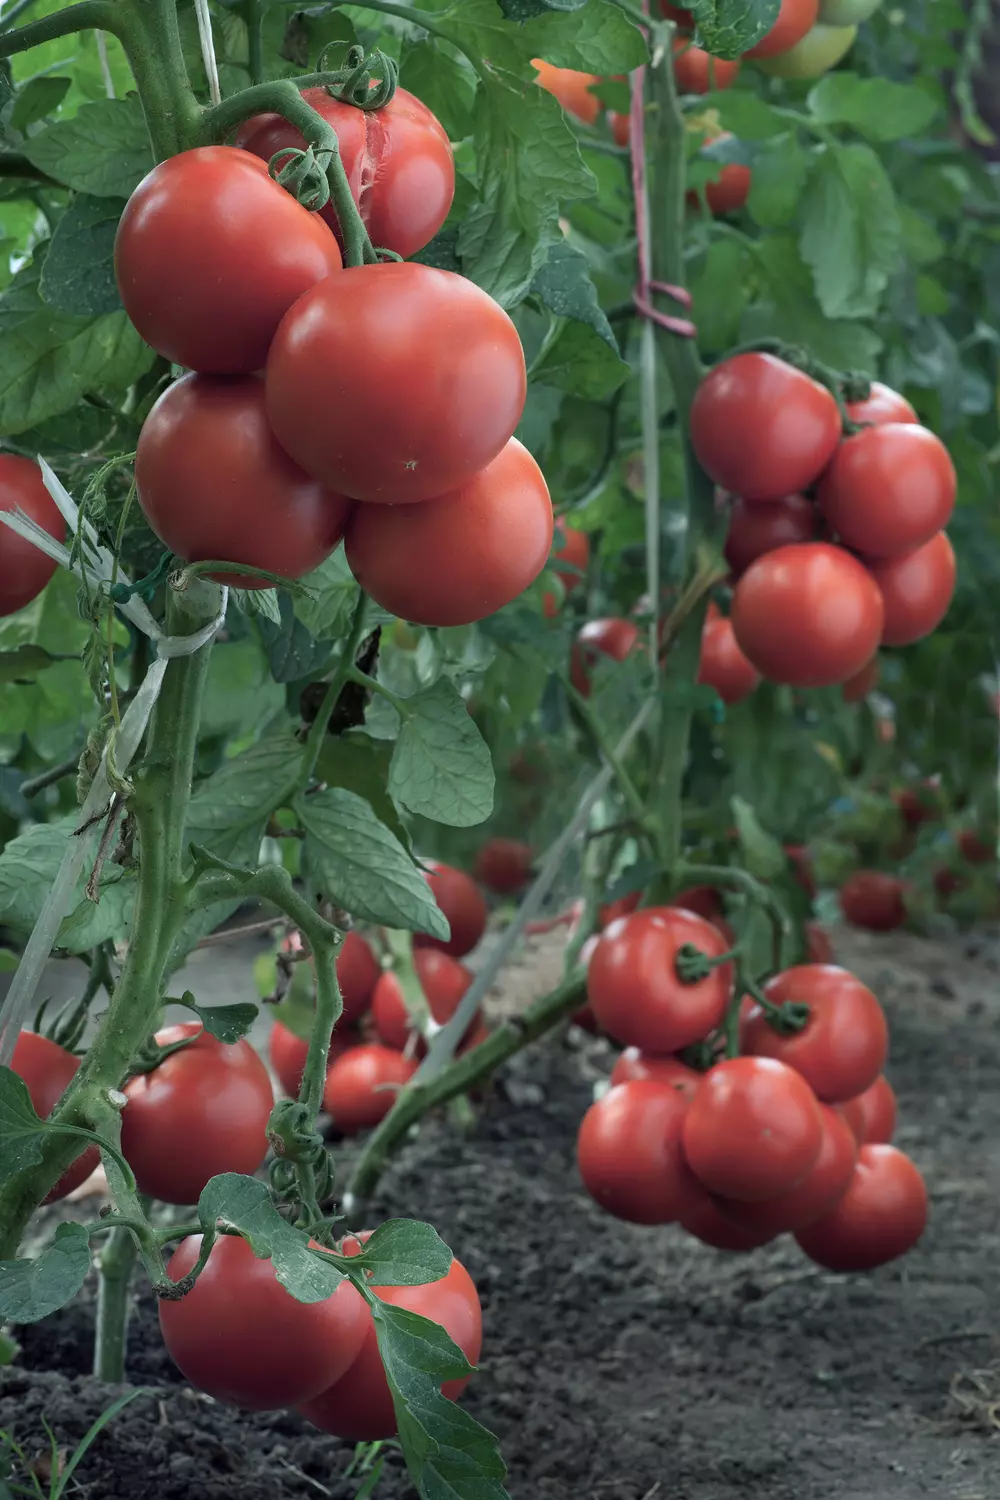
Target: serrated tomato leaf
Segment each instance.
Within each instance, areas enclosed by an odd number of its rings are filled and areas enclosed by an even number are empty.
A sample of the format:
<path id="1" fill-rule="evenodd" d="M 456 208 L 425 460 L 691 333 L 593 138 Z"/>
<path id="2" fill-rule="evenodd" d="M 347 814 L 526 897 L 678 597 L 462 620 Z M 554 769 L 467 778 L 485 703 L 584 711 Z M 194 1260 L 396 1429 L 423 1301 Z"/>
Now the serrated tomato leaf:
<path id="1" fill-rule="evenodd" d="M 304 1303 L 319 1302 L 332 1295 L 344 1278 L 335 1265 L 309 1250 L 308 1236 L 288 1223 L 277 1211 L 264 1183 L 241 1174 L 227 1173 L 212 1178 L 203 1190 L 198 1203 L 198 1218 L 206 1229 L 222 1224 L 239 1232 L 247 1241 L 258 1258 L 271 1260 L 278 1280 L 295 1299 Z"/>
<path id="2" fill-rule="evenodd" d="M 91 1265 L 89 1236 L 83 1225 L 73 1222 L 58 1225 L 52 1243 L 36 1257 L 0 1261 L 0 1320 L 21 1324 L 39 1321 L 67 1304 L 81 1288 Z"/>
<path id="3" fill-rule="evenodd" d="M 367 1278 L 369 1284 L 375 1286 L 422 1285 L 439 1280 L 446 1276 L 453 1260 L 452 1252 L 429 1223 L 409 1219 L 390 1219 L 380 1225 L 365 1243 L 360 1255 L 351 1258 L 351 1265 L 370 1273 Z"/>

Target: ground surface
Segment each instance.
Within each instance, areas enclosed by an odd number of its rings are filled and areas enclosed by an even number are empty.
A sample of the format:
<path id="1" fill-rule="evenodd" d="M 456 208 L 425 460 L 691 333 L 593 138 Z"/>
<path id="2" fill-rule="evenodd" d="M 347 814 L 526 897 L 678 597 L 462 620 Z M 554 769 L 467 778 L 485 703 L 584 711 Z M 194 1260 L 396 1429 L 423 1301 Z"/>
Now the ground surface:
<path id="1" fill-rule="evenodd" d="M 791 1242 L 736 1259 L 702 1248 L 671 1229 L 637 1229 L 604 1217 L 582 1193 L 573 1164 L 575 1127 L 612 1055 L 606 1045 L 580 1036 L 537 1050 L 508 1073 L 505 1093 L 489 1102 L 471 1138 L 455 1138 L 441 1121 L 428 1125 L 383 1183 L 377 1214 L 413 1214 L 432 1220 L 473 1274 L 483 1296 L 486 1336 L 482 1366 L 466 1398 L 470 1410 L 501 1437 L 513 1500 L 995 1500 L 1000 1494 L 1000 1309 L 996 1294 L 1000 1238 L 1000 948 L 983 939 L 942 942 L 845 936 L 839 956 L 878 989 L 893 1025 L 892 1075 L 903 1117 L 897 1138 L 927 1173 L 934 1210 L 925 1242 L 905 1263 L 868 1276 L 840 1280 L 804 1263 Z M 150 1300 L 141 1298 L 130 1329 L 130 1377 L 160 1388 L 116 1417 L 77 1472 L 81 1494 L 104 1500 L 298 1500 L 354 1497 L 359 1481 L 342 1477 L 351 1451 L 287 1414 L 242 1417 L 184 1389 L 163 1353 Z M 88 1380 L 93 1304 L 85 1300 L 44 1324 L 21 1330 L 22 1362 L 0 1374 L 0 1428 L 12 1429 L 32 1454 L 41 1450 L 40 1418 L 44 1413 L 62 1443 L 72 1445 L 117 1392 Z M 501 1004 L 517 1005 L 551 978 L 552 954 L 539 953 L 510 976 Z M 220 1002 L 247 987 L 248 954 L 234 948 L 211 959 Z M 413 1489 L 393 1456 L 375 1494 L 382 1500 L 409 1500 Z"/>

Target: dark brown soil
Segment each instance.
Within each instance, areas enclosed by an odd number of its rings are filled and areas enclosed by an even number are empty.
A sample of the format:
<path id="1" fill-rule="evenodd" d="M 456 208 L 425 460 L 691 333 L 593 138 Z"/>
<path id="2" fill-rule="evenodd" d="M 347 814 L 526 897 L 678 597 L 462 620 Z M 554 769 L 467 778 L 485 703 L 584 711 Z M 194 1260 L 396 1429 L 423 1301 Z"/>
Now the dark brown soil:
<path id="1" fill-rule="evenodd" d="M 483 1296 L 486 1336 L 482 1367 L 466 1398 L 470 1410 L 501 1437 L 513 1500 L 996 1500 L 1000 1495 L 1000 1309 L 995 1292 L 1000 1261 L 1000 991 L 997 942 L 846 938 L 840 956 L 879 989 L 893 1024 L 892 1070 L 903 1113 L 897 1139 L 925 1169 L 934 1204 L 925 1242 L 903 1263 L 866 1277 L 835 1278 L 807 1264 L 790 1241 L 740 1259 L 706 1250 L 675 1231 L 635 1228 L 604 1217 L 580 1189 L 573 1163 L 575 1127 L 611 1057 L 605 1044 L 577 1037 L 522 1058 L 468 1139 L 433 1121 L 386 1178 L 378 1209 L 431 1219 L 469 1268 Z M 183 1388 L 161 1349 L 151 1301 L 141 1297 L 130 1331 L 130 1376 L 160 1388 L 119 1415 L 78 1470 L 79 1493 L 103 1500 L 298 1500 L 354 1497 L 359 1480 L 344 1477 L 351 1450 L 287 1414 L 241 1416 Z M 0 1422 L 34 1453 L 40 1451 L 42 1414 L 69 1448 L 117 1392 L 87 1379 L 92 1306 L 86 1299 L 42 1325 L 21 1330 L 21 1364 L 0 1373 Z M 376 1495 L 386 1500 L 414 1495 L 397 1458 L 391 1455 Z"/>

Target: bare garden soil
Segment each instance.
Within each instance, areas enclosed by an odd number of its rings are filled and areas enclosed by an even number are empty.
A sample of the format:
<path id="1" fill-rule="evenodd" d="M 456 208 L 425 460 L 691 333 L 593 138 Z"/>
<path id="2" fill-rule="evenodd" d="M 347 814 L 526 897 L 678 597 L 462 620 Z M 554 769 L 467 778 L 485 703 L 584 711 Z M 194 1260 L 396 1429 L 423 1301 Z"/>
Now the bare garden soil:
<path id="1" fill-rule="evenodd" d="M 469 1269 L 483 1297 L 486 1335 L 482 1366 L 465 1399 L 476 1417 L 500 1435 L 513 1500 L 993 1500 L 1000 1500 L 1000 945 L 994 937 L 926 939 L 845 934 L 838 955 L 878 989 L 893 1023 L 892 1079 L 901 1098 L 899 1141 L 927 1172 L 933 1217 L 923 1244 L 904 1262 L 869 1276 L 839 1279 L 807 1264 L 790 1240 L 745 1257 L 722 1256 L 669 1229 L 641 1229 L 604 1217 L 582 1192 L 573 1163 L 577 1122 L 613 1057 L 608 1044 L 574 1033 L 515 1061 L 467 1136 L 457 1136 L 443 1119 L 430 1122 L 384 1180 L 373 1218 L 406 1213 L 431 1220 Z M 349 1500 L 360 1482 L 343 1476 L 352 1451 L 289 1413 L 242 1416 L 186 1389 L 161 1347 L 152 1298 L 142 1292 L 130 1326 L 129 1378 L 157 1389 L 120 1413 L 84 1460 L 71 1493 L 99 1500 Z M 44 1324 L 22 1329 L 20 1362 L 0 1373 L 0 1422 L 34 1455 L 45 1447 L 42 1416 L 69 1450 L 118 1392 L 90 1379 L 93 1290 Z M 516 1007 L 553 978 L 553 953 L 540 948 L 512 973 L 496 1004 Z M 393 1453 L 375 1495 L 381 1500 L 409 1500 L 414 1490 Z M 69 1210 L 90 1217 L 93 1203 Z"/>

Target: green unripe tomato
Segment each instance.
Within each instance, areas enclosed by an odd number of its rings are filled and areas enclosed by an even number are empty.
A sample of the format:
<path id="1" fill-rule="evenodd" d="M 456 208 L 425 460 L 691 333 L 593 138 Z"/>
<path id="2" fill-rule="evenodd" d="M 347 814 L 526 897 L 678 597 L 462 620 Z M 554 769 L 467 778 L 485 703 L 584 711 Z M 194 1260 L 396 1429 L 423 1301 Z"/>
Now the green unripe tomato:
<path id="1" fill-rule="evenodd" d="M 419 644 L 421 637 L 421 632 L 402 620 L 397 620 L 393 626 L 391 638 L 393 645 L 403 650 L 415 650 Z"/>
<path id="2" fill-rule="evenodd" d="M 851 47 L 857 35 L 857 26 L 836 26 L 816 24 L 799 43 L 788 51 L 771 57 L 756 59 L 757 66 L 768 75 L 788 80 L 808 80 L 819 78 L 841 60 Z"/>
<path id="3" fill-rule="evenodd" d="M 866 21 L 880 8 L 885 0 L 820 0 L 819 13 L 819 23 L 830 26 L 847 26 L 856 25 Z"/>

